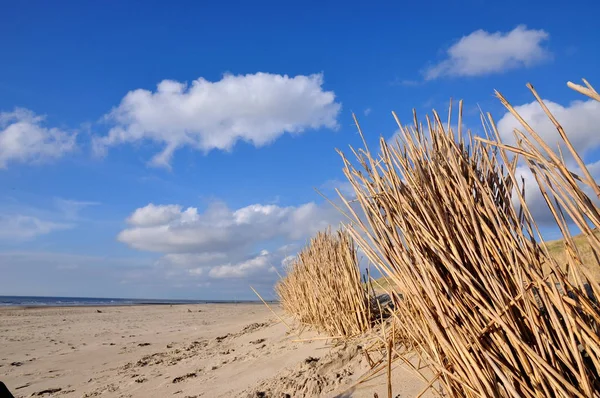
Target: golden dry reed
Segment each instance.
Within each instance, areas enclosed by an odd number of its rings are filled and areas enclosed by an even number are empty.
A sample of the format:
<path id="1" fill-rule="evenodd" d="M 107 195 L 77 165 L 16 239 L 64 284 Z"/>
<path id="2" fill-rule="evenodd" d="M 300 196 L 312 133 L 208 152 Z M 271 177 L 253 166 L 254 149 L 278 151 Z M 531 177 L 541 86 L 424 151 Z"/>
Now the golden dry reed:
<path id="1" fill-rule="evenodd" d="M 295 317 L 302 324 L 307 325 L 336 337 L 347 338 L 359 335 L 370 329 L 372 316 L 371 305 L 372 301 L 366 286 L 362 284 L 354 242 L 346 231 L 340 230 L 334 233 L 328 230 L 316 234 L 288 267 L 286 276 L 279 281 L 275 288 L 284 310 Z"/>
<path id="2" fill-rule="evenodd" d="M 562 136 L 564 153 L 552 150 L 499 93 L 498 97 L 524 128 L 515 131 L 516 146 L 503 145 L 491 116 L 481 118 L 488 139 L 477 139 L 461 130 L 462 102 L 459 108 L 458 131 L 451 129 L 450 110 L 447 123 L 443 123 L 437 113 L 422 126 L 414 115 L 414 126 L 402 126 L 394 114 L 400 128 L 397 142 L 390 144 L 380 139 L 379 155 L 373 155 L 368 147 L 354 152 L 359 166 L 354 166 L 341 152 L 347 177 L 354 188 L 361 211 L 344 199 L 351 224 L 347 229 L 368 258 L 390 280 L 390 288 L 403 298 L 395 302 L 395 330 L 415 348 L 424 367 L 420 372 L 436 394 L 458 397 L 600 397 L 600 313 L 596 297 L 600 297 L 599 285 L 587 273 L 567 227 L 570 222 L 576 224 L 586 237 L 598 260 L 600 241 L 592 229 L 600 227 L 600 213 L 587 191 L 600 198 L 600 190 L 559 124 L 545 107 L 536 92 L 529 87 Z M 539 184 L 525 189 L 540 189 L 564 236 L 568 264 L 559 264 L 550 257 L 524 199 L 516 169 L 519 161 L 528 165 Z M 586 83 L 587 87 L 569 85 L 599 101 L 600 96 Z M 575 172 L 567 168 L 565 157 L 577 165 Z"/>

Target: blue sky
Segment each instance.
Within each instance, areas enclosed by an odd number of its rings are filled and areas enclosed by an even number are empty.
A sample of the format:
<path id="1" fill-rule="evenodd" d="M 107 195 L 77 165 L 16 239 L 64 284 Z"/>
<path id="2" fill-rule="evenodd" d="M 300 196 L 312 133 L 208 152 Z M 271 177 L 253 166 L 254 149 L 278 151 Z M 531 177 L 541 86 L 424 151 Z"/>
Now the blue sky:
<path id="1" fill-rule="evenodd" d="M 254 284 L 268 296 L 278 268 L 317 230 L 340 222 L 340 215 L 314 192 L 315 187 L 331 195 L 333 186 L 344 188 L 340 160 L 334 149 L 361 145 L 350 115 L 355 111 L 371 144 L 393 135 L 396 129 L 391 110 L 409 123 L 413 107 L 422 115 L 434 108 L 445 114 L 449 98 L 465 100 L 465 126 L 478 131 L 477 104 L 494 115 L 506 138 L 514 125 L 492 93 L 498 89 L 552 141 L 556 136 L 536 107 L 524 83 L 531 82 L 551 105 L 596 173 L 600 109 L 566 87 L 567 80 L 599 82 L 600 57 L 596 19 L 600 6 L 592 1 L 556 2 L 488 2 L 473 0 L 454 6 L 446 2 L 404 4 L 349 2 L 178 2 L 176 6 L 163 2 L 4 2 L 0 36 L 0 295 L 48 295 L 206 299 L 253 298 L 247 285 Z M 547 216 L 539 205 L 541 222 Z M 541 200 L 532 193 L 531 203 Z"/>

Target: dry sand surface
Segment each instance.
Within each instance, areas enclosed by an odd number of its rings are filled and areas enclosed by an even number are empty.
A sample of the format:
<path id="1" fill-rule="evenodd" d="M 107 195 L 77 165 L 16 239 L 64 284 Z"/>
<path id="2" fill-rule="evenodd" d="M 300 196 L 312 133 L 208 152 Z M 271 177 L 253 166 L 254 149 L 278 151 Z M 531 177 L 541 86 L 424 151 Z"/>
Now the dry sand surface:
<path id="1" fill-rule="evenodd" d="M 297 336 L 287 333 L 287 328 L 262 304 L 204 304 L 200 305 L 106 307 L 39 308 L 35 309 L 13 308 L 0 309 L 0 378 L 16 397 L 180 397 L 310 397 L 314 396 L 373 397 L 376 391 L 380 398 L 388 396 L 383 375 L 353 388 L 354 382 L 367 371 L 368 367 L 357 343 L 334 347 L 323 340 L 308 342 L 292 342 Z M 424 386 L 423 381 L 398 365 L 394 370 L 394 397 L 415 397 Z M 316 334 L 303 333 L 302 338 L 312 337 Z"/>

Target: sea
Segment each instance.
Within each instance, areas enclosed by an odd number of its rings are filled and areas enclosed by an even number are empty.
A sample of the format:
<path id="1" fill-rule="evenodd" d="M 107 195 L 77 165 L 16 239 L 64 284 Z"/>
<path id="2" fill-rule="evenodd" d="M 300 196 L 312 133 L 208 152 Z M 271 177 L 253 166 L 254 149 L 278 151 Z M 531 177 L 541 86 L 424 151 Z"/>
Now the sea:
<path id="1" fill-rule="evenodd" d="M 46 297 L 24 296 L 0 296 L 0 307 L 9 307 L 13 306 L 22 307 L 43 307 L 84 306 L 120 306 L 143 305 L 173 305 L 196 304 L 212 304 L 221 303 L 225 304 L 240 303 L 254 303 L 254 301 L 238 301 L 216 300 L 168 300 L 146 299 L 103 298 L 75 297 Z"/>

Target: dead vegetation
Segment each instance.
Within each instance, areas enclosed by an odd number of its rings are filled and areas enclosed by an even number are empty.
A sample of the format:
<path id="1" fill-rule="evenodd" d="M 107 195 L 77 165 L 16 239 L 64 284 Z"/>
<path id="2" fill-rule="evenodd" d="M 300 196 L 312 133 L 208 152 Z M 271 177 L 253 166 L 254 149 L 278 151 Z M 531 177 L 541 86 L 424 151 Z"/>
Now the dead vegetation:
<path id="1" fill-rule="evenodd" d="M 319 232 L 298 255 L 288 267 L 286 276 L 275 287 L 283 309 L 289 314 L 293 315 L 300 323 L 339 338 L 347 338 L 359 335 L 370 329 L 373 316 L 372 299 L 367 288 L 362 285 L 354 242 L 346 231 L 340 230 L 334 233 L 330 231 Z"/>
<path id="2" fill-rule="evenodd" d="M 532 86 L 528 86 L 563 139 L 556 152 L 527 124 L 500 93 L 495 94 L 523 127 L 514 131 L 516 146 L 503 144 L 491 115 L 481 115 L 485 138 L 462 131 L 462 102 L 459 107 L 457 132 L 451 128 L 452 106 L 445 124 L 436 112 L 422 124 L 415 115 L 412 126 L 403 126 L 394 114 L 400 128 L 397 141 L 391 144 L 381 138 L 378 153 L 373 155 L 364 140 L 364 149 L 353 150 L 357 166 L 341 152 L 345 173 L 357 197 L 350 202 L 341 196 L 349 222 L 343 233 L 319 233 L 300 254 L 276 288 L 284 309 L 302 323 L 338 337 L 356 336 L 370 329 L 374 318 L 368 286 L 360 283 L 354 241 L 386 279 L 381 287 L 392 296 L 392 317 L 376 328 L 375 341 L 365 345 L 363 352 L 372 368 L 359 382 L 387 368 L 389 378 L 391 362 L 400 361 L 420 375 L 430 390 L 439 396 L 472 397 L 600 397 L 600 318 L 598 277 L 600 245 L 600 213 L 594 201 L 600 198 L 600 190 L 559 123 L 547 109 Z M 562 242 L 545 244 L 524 198 L 524 189 L 539 189 L 562 234 Z M 515 169 L 522 163 L 532 171 L 538 186 L 524 187 Z M 600 102 L 600 97 L 586 81 L 586 88 L 569 83 L 569 87 Z M 568 228 L 575 225 L 582 234 L 573 239 Z"/>
<path id="3" fill-rule="evenodd" d="M 595 297 L 599 297 L 598 283 L 583 262 L 593 260 L 597 268 L 600 241 L 592 229 L 600 226 L 600 213 L 587 192 L 600 197 L 600 191 L 560 125 L 545 107 L 531 86 L 534 95 L 555 125 L 580 176 L 568 168 L 562 152 L 555 153 L 498 92 L 499 99 L 521 123 L 524 131 L 515 131 L 517 146 L 503 145 L 491 116 L 482 119 L 488 139 L 478 138 L 451 129 L 451 119 L 444 124 L 437 113 L 422 126 L 415 116 L 413 126 L 407 127 L 400 125 L 399 141 L 390 145 L 381 138 L 379 154 L 373 155 L 367 147 L 353 152 L 360 166 L 355 166 L 342 154 L 346 175 L 353 186 L 362 211 L 361 216 L 346 202 L 352 237 L 387 279 L 390 290 L 403 296 L 395 301 L 394 321 L 376 349 L 387 351 L 389 358 L 404 359 L 399 345 L 389 343 L 397 337 L 405 350 L 415 350 L 427 371 L 419 371 L 436 392 L 453 396 L 543 397 L 600 397 L 600 338 L 598 327 L 600 312 Z M 564 238 L 563 257 L 550 254 L 529 211 L 515 171 L 518 162 L 523 162 L 530 168 Z M 583 256 L 574 243 L 567 226 L 572 222 L 582 231 L 591 255 Z M 577 90 L 597 100 L 599 95 L 589 86 Z M 462 126 L 460 109 L 458 126 Z M 515 198 L 520 206 L 512 205 Z"/>

